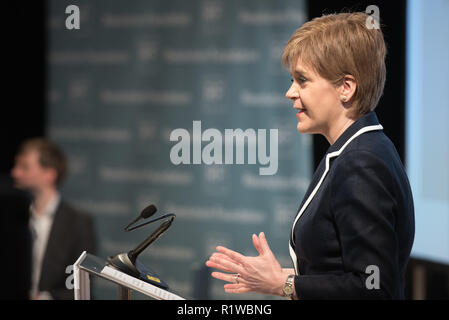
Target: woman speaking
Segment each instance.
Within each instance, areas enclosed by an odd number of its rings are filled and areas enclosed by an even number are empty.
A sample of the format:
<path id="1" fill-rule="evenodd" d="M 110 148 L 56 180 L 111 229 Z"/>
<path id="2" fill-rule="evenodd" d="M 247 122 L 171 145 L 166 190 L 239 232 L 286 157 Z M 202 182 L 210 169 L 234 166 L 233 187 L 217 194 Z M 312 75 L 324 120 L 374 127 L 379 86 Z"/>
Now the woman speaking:
<path id="1" fill-rule="evenodd" d="M 289 251 L 295 268 L 282 268 L 271 251 L 264 233 L 251 236 L 259 256 L 249 257 L 219 245 L 205 265 L 218 269 L 223 272 L 213 272 L 211 276 L 229 282 L 223 286 L 227 293 L 256 292 L 287 297 L 293 299 L 403 299 L 405 271 L 414 239 L 414 211 L 412 194 L 406 174 L 395 147 L 384 133 L 374 111 L 382 94 L 386 76 L 385 62 L 386 48 L 381 29 L 369 28 L 367 21 L 370 17 L 363 13 L 342 13 L 322 16 L 306 23 L 293 34 L 285 48 L 282 60 L 292 75 L 292 84 L 286 94 L 297 111 L 297 130 L 301 133 L 321 134 L 328 140 L 330 146 L 315 172 L 289 232 Z"/>

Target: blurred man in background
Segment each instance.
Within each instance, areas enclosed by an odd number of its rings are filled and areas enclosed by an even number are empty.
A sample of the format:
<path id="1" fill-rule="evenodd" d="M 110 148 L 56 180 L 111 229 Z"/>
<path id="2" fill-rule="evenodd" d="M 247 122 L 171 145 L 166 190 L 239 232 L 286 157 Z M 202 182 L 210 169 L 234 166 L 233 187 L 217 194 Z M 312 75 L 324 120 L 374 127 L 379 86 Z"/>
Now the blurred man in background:
<path id="1" fill-rule="evenodd" d="M 73 299 L 73 290 L 67 289 L 66 280 L 69 275 L 66 271 L 68 266 L 72 265 L 84 250 L 94 254 L 96 248 L 93 222 L 90 216 L 73 208 L 63 201 L 58 190 L 65 176 L 67 169 L 66 157 L 57 145 L 43 138 L 34 138 L 24 142 L 19 149 L 11 174 L 17 188 L 27 190 L 32 194 L 33 198 L 30 208 L 30 218 L 29 225 L 32 237 L 32 257 L 30 299 Z"/>

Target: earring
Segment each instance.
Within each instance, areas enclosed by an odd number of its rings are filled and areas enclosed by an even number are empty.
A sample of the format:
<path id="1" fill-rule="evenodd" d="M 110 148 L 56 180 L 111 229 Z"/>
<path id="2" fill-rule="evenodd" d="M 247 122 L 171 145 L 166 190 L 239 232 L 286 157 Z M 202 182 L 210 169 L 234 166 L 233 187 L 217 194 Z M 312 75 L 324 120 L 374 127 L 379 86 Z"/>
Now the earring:
<path id="1" fill-rule="evenodd" d="M 345 102 L 347 101 L 347 96 L 342 96 L 342 101 Z"/>

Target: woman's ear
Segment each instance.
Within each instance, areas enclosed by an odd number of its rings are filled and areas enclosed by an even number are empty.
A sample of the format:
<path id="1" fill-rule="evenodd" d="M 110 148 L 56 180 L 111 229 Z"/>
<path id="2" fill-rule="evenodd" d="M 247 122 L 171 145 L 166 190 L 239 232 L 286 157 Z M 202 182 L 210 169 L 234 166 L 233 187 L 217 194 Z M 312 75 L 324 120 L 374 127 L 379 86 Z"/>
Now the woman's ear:
<path id="1" fill-rule="evenodd" d="M 339 88 L 340 99 L 343 103 L 347 103 L 351 100 L 355 93 L 357 86 L 357 84 L 355 78 L 351 75 L 345 75 L 341 82 L 341 84 Z"/>

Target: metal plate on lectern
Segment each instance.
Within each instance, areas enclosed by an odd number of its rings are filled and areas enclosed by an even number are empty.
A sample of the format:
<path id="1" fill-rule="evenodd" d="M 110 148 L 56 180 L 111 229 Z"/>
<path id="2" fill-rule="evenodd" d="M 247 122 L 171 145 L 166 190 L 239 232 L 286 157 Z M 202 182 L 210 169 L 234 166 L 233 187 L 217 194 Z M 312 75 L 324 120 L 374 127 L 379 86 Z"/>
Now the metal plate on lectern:
<path id="1" fill-rule="evenodd" d="M 81 261 L 80 268 L 91 273 L 96 273 L 94 274 L 100 275 L 102 271 L 106 265 L 106 262 L 100 258 L 88 253 L 87 254 L 85 258 L 82 262 Z"/>
<path id="2" fill-rule="evenodd" d="M 87 252 L 86 256 L 79 266 L 80 270 L 82 270 L 99 277 L 115 283 L 126 288 L 139 292 L 156 299 L 169 300 L 183 300 L 185 299 L 173 293 L 126 274 L 107 265 L 106 261 Z"/>

